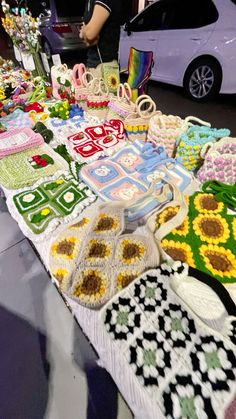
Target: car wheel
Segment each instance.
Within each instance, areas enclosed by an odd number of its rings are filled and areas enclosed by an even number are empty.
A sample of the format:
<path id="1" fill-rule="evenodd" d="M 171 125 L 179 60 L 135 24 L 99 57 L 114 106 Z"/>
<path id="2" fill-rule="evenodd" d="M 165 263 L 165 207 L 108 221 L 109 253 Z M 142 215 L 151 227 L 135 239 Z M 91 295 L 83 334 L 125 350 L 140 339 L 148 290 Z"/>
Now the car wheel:
<path id="1" fill-rule="evenodd" d="M 196 101 L 206 101 L 212 98 L 219 93 L 221 85 L 222 79 L 222 71 L 219 63 L 215 60 L 206 58 L 202 58 L 192 63 L 187 70 L 185 75 L 184 82 L 184 86 L 187 93 L 190 98 Z"/>
<path id="2" fill-rule="evenodd" d="M 43 48 L 44 54 L 45 52 L 48 59 L 49 60 L 51 60 L 52 54 L 52 50 L 50 45 L 47 40 L 44 40 L 43 44 Z"/>

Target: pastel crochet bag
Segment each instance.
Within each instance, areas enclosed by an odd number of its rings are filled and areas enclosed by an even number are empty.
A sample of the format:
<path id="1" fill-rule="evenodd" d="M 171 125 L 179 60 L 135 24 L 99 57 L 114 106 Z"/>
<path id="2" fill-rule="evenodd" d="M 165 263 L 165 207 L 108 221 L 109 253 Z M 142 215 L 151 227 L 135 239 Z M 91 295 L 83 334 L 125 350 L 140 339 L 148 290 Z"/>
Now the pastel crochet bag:
<path id="1" fill-rule="evenodd" d="M 123 393 L 134 402 L 136 409 L 135 416 L 151 419 L 233 419 L 236 405 L 236 306 L 230 295 L 223 286 L 210 277 L 179 262 L 170 265 L 165 263 L 155 269 L 151 269 L 141 275 L 131 284 L 114 297 L 100 312 L 99 316 L 105 334 L 111 338 L 106 348 L 106 355 L 103 359 L 103 367 L 112 373 L 113 365 L 108 361 L 115 358 L 121 369 L 116 376 L 116 380 Z"/>
<path id="2" fill-rule="evenodd" d="M 96 79 L 93 79 L 90 85 L 90 93 L 88 94 L 87 101 L 87 111 L 89 115 L 95 116 L 102 120 L 105 120 L 107 115 L 108 109 L 108 105 L 110 100 L 109 95 L 109 91 L 106 85 L 103 81 L 100 80 L 95 78 Z"/>
<path id="3" fill-rule="evenodd" d="M 135 111 L 135 105 L 132 101 L 132 92 L 130 87 L 128 83 L 123 83 L 125 84 L 120 84 L 117 89 L 117 96 L 110 97 L 110 101 L 108 106 L 109 108 L 107 116 L 107 120 L 113 119 L 116 118 L 123 120 L 131 113 Z"/>
<path id="4" fill-rule="evenodd" d="M 119 290 L 126 286 L 147 268 L 157 266 L 160 260 L 154 237 L 150 230 L 146 228 L 146 234 L 126 233 L 125 209 L 129 208 L 137 200 L 124 203 L 118 202 L 100 205 L 94 213 L 92 220 L 85 218 L 62 233 L 52 244 L 50 252 L 50 269 L 55 278 L 62 282 L 62 289 L 77 302 L 88 307 L 95 308 L 101 306 L 107 301 Z M 153 193 L 153 187 L 145 195 Z"/>
<path id="5" fill-rule="evenodd" d="M 170 158 L 175 155 L 176 147 L 176 143 L 179 137 L 185 132 L 186 132 L 191 124 L 190 121 L 195 121 L 203 125 L 209 126 L 211 125 L 197 118 L 190 116 L 182 120 L 180 117 L 172 115 L 154 115 L 150 120 L 149 125 L 148 136 L 148 140 L 153 142 L 159 146 L 164 146 Z"/>
<path id="6" fill-rule="evenodd" d="M 147 135 L 149 127 L 149 123 L 151 118 L 154 114 L 161 115 L 161 111 L 156 111 L 156 105 L 154 101 L 147 95 L 142 95 L 135 101 L 135 112 L 131 113 L 124 120 L 127 137 L 130 141 L 140 140 L 145 141 L 147 140 Z M 143 111 L 142 108 L 146 108 Z"/>
<path id="7" fill-rule="evenodd" d="M 30 148 L 40 145 L 44 143 L 43 137 L 39 134 L 35 133 L 31 128 L 16 128 L 9 131 L 5 132 L 0 135 L 0 158 L 29 149 Z"/>
<path id="8" fill-rule="evenodd" d="M 91 73 L 86 71 L 86 67 L 82 64 L 78 64 L 74 66 L 72 73 L 72 82 L 74 93 L 75 98 L 77 102 L 82 109 L 86 111 L 87 109 L 87 100 L 89 93 L 90 95 L 90 90 L 91 82 L 92 82 L 94 78 L 92 74 Z"/>
<path id="9" fill-rule="evenodd" d="M 201 150 L 204 145 L 208 143 L 212 143 L 223 137 L 229 136 L 231 132 L 227 129 L 219 129 L 211 128 L 204 126 L 194 126 L 189 128 L 187 132 L 186 132 L 177 140 L 176 145 L 177 148 L 176 153 L 176 157 L 178 161 L 182 164 L 189 170 L 193 171 L 199 168 L 204 159 L 201 156 Z"/>
<path id="10" fill-rule="evenodd" d="M 236 138 L 230 137 L 226 137 L 213 144 L 207 144 L 202 148 L 201 152 L 201 156 L 204 160 L 202 167 L 198 170 L 197 176 L 198 180 L 202 183 L 208 180 L 217 180 L 223 182 L 227 184 L 236 184 Z"/>
<path id="11" fill-rule="evenodd" d="M 61 99 L 60 91 L 62 83 L 63 84 L 69 92 L 71 90 L 72 82 L 72 70 L 68 69 L 67 65 L 66 64 L 62 64 L 60 65 L 52 66 L 51 71 L 52 89 L 52 93 L 53 97 L 57 99 Z"/>

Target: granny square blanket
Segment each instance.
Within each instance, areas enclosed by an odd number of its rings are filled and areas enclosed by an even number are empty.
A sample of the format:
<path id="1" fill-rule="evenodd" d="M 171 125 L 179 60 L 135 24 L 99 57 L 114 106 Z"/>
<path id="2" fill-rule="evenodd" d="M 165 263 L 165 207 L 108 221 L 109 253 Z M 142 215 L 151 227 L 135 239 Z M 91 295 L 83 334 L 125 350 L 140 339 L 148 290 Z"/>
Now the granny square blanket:
<path id="1" fill-rule="evenodd" d="M 124 125 L 122 121 L 118 120 L 110 120 L 109 122 L 102 124 L 91 125 L 83 128 L 83 129 L 75 134 L 67 137 L 66 146 L 67 150 L 74 160 L 80 163 L 87 163 L 96 160 L 101 157 L 111 155 L 126 145 L 124 130 Z"/>
<path id="2" fill-rule="evenodd" d="M 23 151 L 32 147 L 35 147 L 39 145 L 44 143 L 43 137 L 39 134 L 37 134 L 30 128 L 16 128 L 1 134 L 0 135 L 0 158 L 16 153 Z"/>
<path id="3" fill-rule="evenodd" d="M 85 207 L 86 207 L 96 199 L 95 195 L 90 191 L 86 185 L 81 182 L 80 185 L 67 171 L 63 175 L 59 176 L 56 175 L 47 180 L 39 181 L 31 188 L 25 188 L 9 195 L 7 199 L 7 204 L 11 214 L 19 224 L 24 234 L 32 240 L 38 241 L 42 240 L 46 237 L 60 224 L 64 224 L 70 222 L 82 212 Z"/>
<path id="4" fill-rule="evenodd" d="M 235 337 L 236 315 L 236 306 L 230 298 L 232 312 L 225 312 L 221 322 L 212 328 L 192 311 L 183 301 L 171 286 L 173 280 L 187 280 L 192 274 L 187 266 L 177 262 L 171 267 L 165 264 L 154 270 L 150 270 L 143 274 L 124 290 L 115 296 L 100 312 L 101 320 L 114 345 L 114 350 L 118 350 L 123 356 L 127 369 L 132 375 L 137 384 L 146 394 L 157 408 L 156 419 L 184 419 L 224 419 L 227 407 L 234 401 L 236 384 L 236 341 Z M 218 307 L 223 306 L 220 298 L 216 295 Z"/>
<path id="5" fill-rule="evenodd" d="M 9 189 L 16 189 L 32 185 L 39 180 L 48 176 L 53 176 L 56 172 L 59 176 L 63 171 L 68 170 L 68 166 L 66 162 L 59 154 L 54 152 L 53 149 L 46 144 L 18 153 L 10 155 L 0 160 L 0 184 Z"/>
<path id="6" fill-rule="evenodd" d="M 192 180 L 192 175 L 181 165 L 173 159 L 167 158 L 164 150 L 160 155 L 156 151 L 155 146 L 149 143 L 145 143 L 137 140 L 116 153 L 114 156 L 94 162 L 82 167 L 79 175 L 88 186 L 98 195 L 104 200 L 126 200 L 133 199 L 147 191 L 152 182 L 156 182 L 157 189 L 161 189 L 163 185 L 163 180 L 174 183 L 183 191 L 189 185 Z M 158 205 L 153 199 L 143 211 L 142 216 L 151 211 Z"/>
<path id="7" fill-rule="evenodd" d="M 6 116 L 1 118 L 1 123 L 9 130 L 16 128 L 22 128 L 33 127 L 33 122 L 28 114 L 24 112 L 20 109 L 16 109 L 15 111 L 10 114 Z"/>

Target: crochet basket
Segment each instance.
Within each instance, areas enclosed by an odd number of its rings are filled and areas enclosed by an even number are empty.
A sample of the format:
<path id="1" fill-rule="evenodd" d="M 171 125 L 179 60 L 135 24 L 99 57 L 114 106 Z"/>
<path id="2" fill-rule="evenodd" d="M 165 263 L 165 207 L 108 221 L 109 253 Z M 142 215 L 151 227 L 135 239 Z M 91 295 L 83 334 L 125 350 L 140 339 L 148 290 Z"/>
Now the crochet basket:
<path id="1" fill-rule="evenodd" d="M 234 185 L 236 184 L 236 138 L 229 137 L 225 137 L 215 143 L 207 144 L 202 148 L 201 153 L 201 157 L 205 159 L 202 166 L 199 170 L 197 174 L 198 180 L 202 183 L 209 180 L 215 180 Z"/>
<path id="2" fill-rule="evenodd" d="M 124 120 L 126 133 L 128 140 L 132 142 L 138 139 L 138 140 L 147 141 L 147 135 L 149 126 L 149 122 L 151 118 L 155 113 L 159 116 L 161 113 L 160 111 L 156 111 L 156 105 L 152 99 L 147 95 L 142 95 L 135 101 L 135 111 L 127 116 Z M 142 110 L 143 106 L 147 109 Z"/>
<path id="3" fill-rule="evenodd" d="M 105 120 L 107 116 L 108 108 L 109 101 L 110 101 L 108 88 L 104 82 L 96 78 L 94 78 L 91 83 L 90 86 L 90 93 L 87 98 L 87 110 L 90 115 L 93 116 L 97 117 L 102 120 Z"/>
<path id="4" fill-rule="evenodd" d="M 132 92 L 130 87 L 128 83 L 123 83 L 125 84 L 119 84 L 118 88 L 117 89 L 117 96 L 115 96 L 111 97 L 110 101 L 108 106 L 109 108 L 107 116 L 107 120 L 113 119 L 117 119 L 124 120 L 130 113 L 135 112 L 135 105 L 132 101 Z"/>
<path id="5" fill-rule="evenodd" d="M 205 125 L 210 126 L 210 124 L 204 122 L 197 118 L 190 116 L 182 120 L 180 117 L 172 115 L 155 115 L 150 119 L 148 135 L 148 140 L 155 143 L 159 146 L 163 146 L 166 150 L 169 157 L 173 157 L 175 155 L 176 147 L 176 143 L 178 139 L 183 133 L 187 131 L 190 125 L 193 125 L 189 122 L 192 120 Z"/>
<path id="6" fill-rule="evenodd" d="M 86 111 L 87 109 L 87 100 L 89 93 L 90 95 L 90 90 L 91 84 L 94 78 L 92 74 L 91 73 L 86 71 L 86 67 L 82 64 L 78 64 L 74 66 L 72 73 L 72 82 L 74 93 L 75 98 L 78 103 L 78 105 L 83 108 L 82 109 Z"/>
<path id="7" fill-rule="evenodd" d="M 200 154 L 201 150 L 204 145 L 208 143 L 212 143 L 223 137 L 229 136 L 231 132 L 227 129 L 217 129 L 211 128 L 204 126 L 194 126 L 189 128 L 187 132 L 186 132 L 178 139 L 176 144 L 177 148 L 176 153 L 177 160 L 189 170 L 193 171 L 199 168 L 203 160 Z"/>
<path id="8" fill-rule="evenodd" d="M 72 84 L 72 70 L 68 69 L 67 65 L 66 64 L 62 64 L 62 65 L 53 66 L 51 70 L 52 87 L 52 91 L 53 97 L 57 99 L 61 99 L 61 97 L 59 91 L 61 89 L 61 85 L 58 80 L 60 78 L 63 83 L 63 85 L 66 80 L 70 82 L 70 87 Z"/>

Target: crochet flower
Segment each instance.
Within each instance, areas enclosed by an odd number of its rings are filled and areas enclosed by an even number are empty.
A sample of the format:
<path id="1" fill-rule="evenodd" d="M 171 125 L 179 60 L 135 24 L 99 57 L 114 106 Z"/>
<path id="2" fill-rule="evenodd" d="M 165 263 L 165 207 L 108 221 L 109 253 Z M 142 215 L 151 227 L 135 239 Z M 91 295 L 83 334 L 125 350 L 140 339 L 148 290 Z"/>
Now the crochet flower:
<path id="1" fill-rule="evenodd" d="M 116 232 L 119 226 L 118 217 L 115 215 L 108 214 L 104 213 L 100 213 L 98 219 L 96 222 L 94 227 L 93 230 L 96 234 L 106 234 L 109 232 Z"/>
<path id="2" fill-rule="evenodd" d="M 85 260 L 89 262 L 101 262 L 101 261 L 105 262 L 110 256 L 112 247 L 110 242 L 104 240 L 98 239 L 91 239 L 88 244 L 88 248 L 86 249 L 86 253 Z"/>
<path id="3" fill-rule="evenodd" d="M 196 235 L 200 237 L 201 241 L 205 241 L 208 243 L 216 244 L 220 243 L 224 243 L 228 240 L 230 233 L 228 225 L 225 219 L 218 214 L 199 214 L 193 221 L 193 228 Z"/>
<path id="4" fill-rule="evenodd" d="M 119 242 L 118 247 L 118 257 L 121 263 L 128 265 L 134 264 L 140 262 L 144 257 L 146 250 L 142 242 L 136 239 L 124 239 Z"/>
<path id="5" fill-rule="evenodd" d="M 56 279 L 59 283 L 60 288 L 64 291 L 66 291 L 65 286 L 64 280 L 68 277 L 69 273 L 70 272 L 66 269 L 62 268 L 58 268 L 54 270 L 53 269 L 52 274 Z"/>
<path id="6" fill-rule="evenodd" d="M 214 195 L 205 193 L 203 194 L 199 193 L 194 199 L 194 205 L 197 211 L 201 212 L 202 213 L 218 213 L 222 211 L 225 205 L 221 202 L 216 201 Z"/>
<path id="7" fill-rule="evenodd" d="M 116 92 L 119 82 L 119 80 L 116 74 L 114 73 L 110 74 L 107 78 L 107 82 L 109 90 L 115 90 Z"/>
<path id="8" fill-rule="evenodd" d="M 57 179 L 55 183 L 58 185 L 60 185 L 64 183 L 65 182 L 61 179 L 58 179 L 58 181 Z"/>
<path id="9" fill-rule="evenodd" d="M 109 288 L 109 281 L 106 274 L 104 274 L 101 270 L 97 269 L 85 269 L 81 271 L 76 271 L 75 275 L 73 279 L 74 284 L 70 292 L 72 296 L 77 298 L 81 304 L 88 305 L 101 305 L 104 301 L 105 295 Z"/>
<path id="10" fill-rule="evenodd" d="M 179 206 L 175 207 L 169 207 L 164 210 L 158 215 L 156 219 L 156 223 L 157 227 L 158 227 L 163 224 L 170 220 L 177 214 L 179 210 Z M 189 230 L 189 221 L 188 217 L 186 217 L 182 224 L 178 227 L 172 230 L 172 234 L 176 234 L 181 236 L 185 236 L 188 234 Z"/>
<path id="11" fill-rule="evenodd" d="M 58 240 L 52 244 L 51 249 L 51 255 L 55 257 L 59 257 L 60 259 L 71 260 L 75 258 L 77 254 L 79 241 L 76 237 L 63 237 Z"/>
<path id="12" fill-rule="evenodd" d="M 232 227 L 234 240 L 236 240 L 236 218 L 234 218 L 232 223 Z"/>
<path id="13" fill-rule="evenodd" d="M 148 314 L 155 313 L 159 308 L 163 302 L 167 300 L 167 291 L 163 284 L 156 275 L 152 276 L 152 275 L 148 273 L 137 282 L 134 283 L 133 288 L 134 297 L 136 301 L 142 310 Z"/>
<path id="14" fill-rule="evenodd" d="M 216 245 L 211 244 L 209 245 L 202 245 L 199 250 L 202 257 L 204 261 L 206 267 L 213 275 L 217 275 L 221 278 L 223 283 L 226 277 L 231 277 L 235 279 L 236 275 L 236 259 L 231 250 L 220 247 Z"/>
<path id="15" fill-rule="evenodd" d="M 165 240 L 162 240 L 162 247 L 165 252 L 174 260 L 176 261 L 180 261 L 187 264 L 192 267 L 195 267 L 195 263 L 193 258 L 193 254 L 191 248 L 188 244 L 179 242 L 176 242 L 172 240 L 163 239 Z"/>
<path id="16" fill-rule="evenodd" d="M 45 216 L 49 215 L 51 211 L 49 210 L 51 209 L 45 208 L 43 209 L 42 209 L 40 214 L 43 216 Z"/>
<path id="17" fill-rule="evenodd" d="M 116 289 L 119 291 L 125 288 L 132 282 L 140 275 L 140 272 L 136 270 L 124 270 L 120 272 L 119 272 L 116 277 Z"/>

